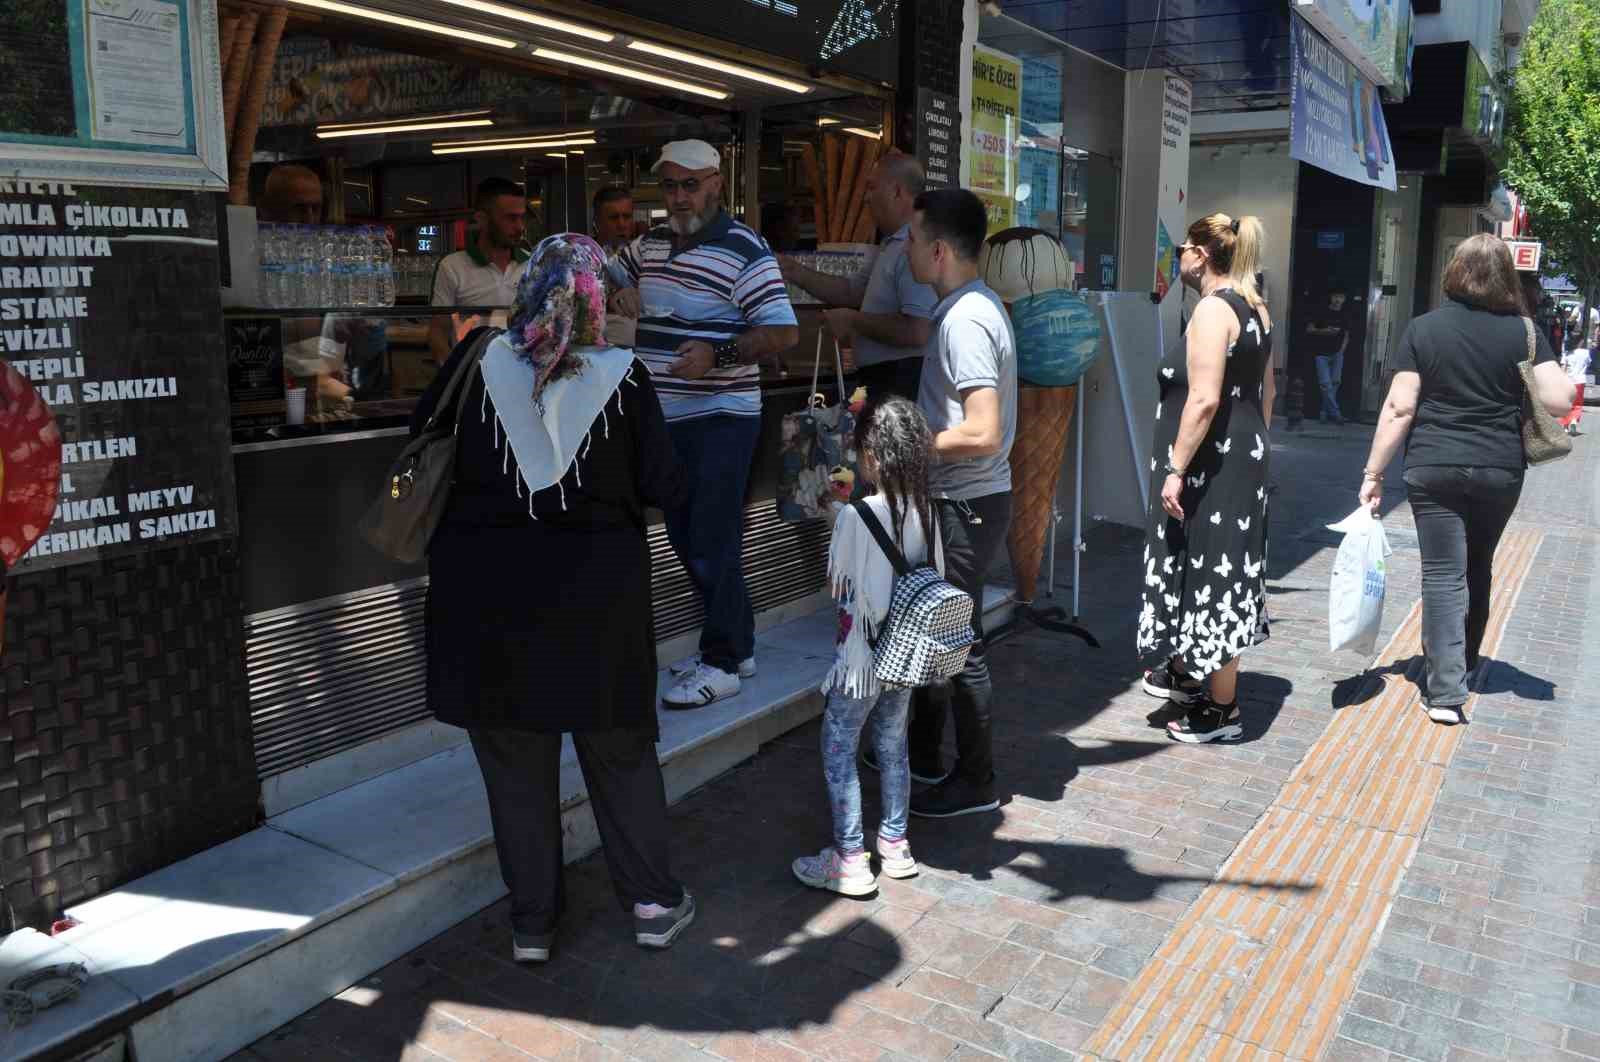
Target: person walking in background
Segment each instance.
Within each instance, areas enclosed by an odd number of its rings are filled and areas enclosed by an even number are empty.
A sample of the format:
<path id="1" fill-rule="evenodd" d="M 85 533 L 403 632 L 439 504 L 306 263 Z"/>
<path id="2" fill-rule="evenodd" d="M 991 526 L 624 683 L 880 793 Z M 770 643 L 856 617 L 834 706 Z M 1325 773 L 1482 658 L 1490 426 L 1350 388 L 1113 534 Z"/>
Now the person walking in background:
<path id="1" fill-rule="evenodd" d="M 1567 352 L 1562 358 L 1562 365 L 1575 389 L 1573 403 L 1570 409 L 1561 417 L 1560 422 L 1570 436 L 1580 435 L 1579 426 L 1583 415 L 1585 390 L 1591 364 L 1591 352 L 1587 347 L 1577 346 Z"/>
<path id="2" fill-rule="evenodd" d="M 883 689 L 876 679 L 873 641 L 887 616 L 897 572 L 854 506 L 842 508 L 833 527 L 828 572 L 839 613 L 834 663 L 820 689 L 827 696 L 821 734 L 821 756 L 833 819 L 833 843 L 816 855 L 795 859 L 792 870 L 807 886 L 858 896 L 870 894 L 878 887 L 865 844 L 856 758 L 864 725 L 872 720 L 874 757 L 881 773 L 882 812 L 875 846 L 882 872 L 893 878 L 910 878 L 919 872 L 906 839 L 911 780 L 906 737 L 912 689 Z M 928 481 L 933 439 L 925 417 L 915 404 L 896 398 L 868 406 L 856 429 L 856 444 L 864 477 L 876 488 L 863 502 L 912 567 L 929 562 L 943 572 L 943 560 L 938 541 Z"/>
<path id="3" fill-rule="evenodd" d="M 571 732 L 616 892 L 634 917 L 636 942 L 647 947 L 667 947 L 695 916 L 695 901 L 672 875 L 664 786 L 657 758 L 656 667 L 645 507 L 679 507 L 687 492 L 648 370 L 626 351 L 600 345 L 604 327 L 603 250 L 587 236 L 568 234 L 541 241 L 515 299 L 508 331 L 491 341 L 460 407 L 454 487 L 430 549 L 426 629 L 428 705 L 438 720 L 467 729 L 487 790 L 497 854 L 510 898 L 515 960 L 546 961 L 562 911 L 564 895 L 560 773 L 562 734 Z M 478 329 L 458 345 L 412 415 L 413 436 L 437 413 L 448 421 L 455 407 L 439 408 L 440 394 L 482 332 Z"/>
<path id="4" fill-rule="evenodd" d="M 1176 740 L 1193 744 L 1241 737 L 1244 728 L 1236 697 L 1240 655 L 1265 638 L 1265 585 L 1270 437 L 1265 411 L 1272 407 L 1271 318 L 1254 285 L 1265 236 L 1259 219 L 1215 213 L 1194 222 L 1180 251 L 1181 281 L 1201 295 L 1184 340 L 1166 353 L 1158 367 L 1159 396 L 1151 461 L 1152 496 L 1143 566 L 1143 601 L 1137 637 L 1138 652 L 1148 665 L 1142 684 L 1148 694 L 1170 700 L 1170 709 L 1151 715 Z"/>
<path id="5" fill-rule="evenodd" d="M 615 255 L 634 238 L 633 199 L 631 191 L 627 188 L 613 185 L 604 187 L 594 194 L 592 208 L 592 222 L 595 238 L 609 256 Z"/>
<path id="6" fill-rule="evenodd" d="M 824 311 L 828 326 L 841 344 L 852 345 L 858 380 L 873 401 L 892 395 L 916 400 L 925 348 L 933 329 L 930 322 L 937 299 L 932 289 L 913 278 L 905 257 L 915 200 L 926 182 L 922 168 L 915 158 L 895 151 L 877 162 L 867 178 L 865 200 L 877 230 L 885 234 L 875 259 L 851 277 L 837 277 L 815 271 L 786 256 L 779 259 L 785 278 L 835 308 Z"/>
<path id="7" fill-rule="evenodd" d="M 937 687 L 917 690 L 908 748 L 914 779 L 936 784 L 912 797 L 911 814 L 937 819 L 997 809 L 990 711 L 992 688 L 983 645 L 982 614 L 986 579 L 1004 545 L 1012 511 L 1009 457 L 1015 433 L 1018 383 L 1015 337 L 1001 299 L 978 277 L 978 262 L 989 221 L 981 199 L 968 190 L 940 189 L 918 194 L 905 250 L 915 281 L 931 286 L 940 298 L 933 315 L 933 332 L 921 377 L 918 402 L 932 431 L 934 459 L 929 475 L 948 581 L 973 598 L 975 642 L 962 671 L 951 679 L 948 696 L 956 727 L 957 761 L 947 776 L 940 764 L 946 710 Z"/>
<path id="8" fill-rule="evenodd" d="M 626 245 L 611 261 L 612 310 L 637 319 L 635 351 L 655 376 L 672 444 L 689 475 L 688 503 L 664 511 L 669 540 L 701 596 L 705 609 L 698 656 L 673 667 L 675 682 L 662 699 L 669 709 L 694 709 L 740 693 L 742 678 L 754 676 L 754 615 L 741 561 L 746 485 L 761 426 L 760 362 L 796 345 L 800 333 L 777 262 L 760 236 L 722 209 L 720 154 L 703 140 L 667 143 L 654 167 L 669 214 L 668 223 Z"/>
<path id="9" fill-rule="evenodd" d="M 1489 616 L 1493 554 L 1522 492 L 1525 463 L 1521 433 L 1524 400 L 1538 401 L 1554 416 L 1568 411 L 1575 388 L 1543 337 L 1526 317 L 1511 254 L 1502 240 L 1482 233 L 1461 243 L 1442 277 L 1446 304 L 1413 320 L 1400 341 L 1392 367 L 1396 369 L 1366 464 L 1358 500 L 1376 511 L 1381 502 L 1385 472 L 1403 443 L 1405 447 L 1404 479 L 1417 530 L 1422 562 L 1422 646 L 1426 662 L 1422 701 L 1433 721 L 1449 724 L 1465 721 L 1462 713 Z M 1528 396 L 1517 364 L 1527 359 L 1529 334 L 1534 335 L 1536 395 Z"/>
<path id="10" fill-rule="evenodd" d="M 1327 306 L 1316 315 L 1306 329 L 1308 336 L 1316 337 L 1319 347 L 1314 359 L 1317 380 L 1321 393 L 1320 420 L 1341 425 L 1344 421 L 1338 402 L 1338 394 L 1342 379 L 1342 371 L 1351 331 L 1350 313 L 1345 292 L 1336 288 L 1329 293 Z"/>

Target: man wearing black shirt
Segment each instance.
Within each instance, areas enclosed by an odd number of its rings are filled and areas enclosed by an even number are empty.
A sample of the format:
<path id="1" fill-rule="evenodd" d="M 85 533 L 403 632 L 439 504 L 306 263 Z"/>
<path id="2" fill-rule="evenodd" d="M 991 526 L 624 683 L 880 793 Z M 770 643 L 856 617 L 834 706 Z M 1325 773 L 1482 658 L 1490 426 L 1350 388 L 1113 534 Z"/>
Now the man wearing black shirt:
<path id="1" fill-rule="evenodd" d="M 1342 376 L 1342 369 L 1350 333 L 1350 314 L 1346 306 L 1346 293 L 1336 289 L 1329 294 L 1328 307 L 1312 320 L 1306 331 L 1309 336 L 1314 337 L 1320 351 L 1315 357 L 1317 378 L 1322 397 L 1320 419 L 1325 422 L 1344 423 L 1337 398 Z"/>

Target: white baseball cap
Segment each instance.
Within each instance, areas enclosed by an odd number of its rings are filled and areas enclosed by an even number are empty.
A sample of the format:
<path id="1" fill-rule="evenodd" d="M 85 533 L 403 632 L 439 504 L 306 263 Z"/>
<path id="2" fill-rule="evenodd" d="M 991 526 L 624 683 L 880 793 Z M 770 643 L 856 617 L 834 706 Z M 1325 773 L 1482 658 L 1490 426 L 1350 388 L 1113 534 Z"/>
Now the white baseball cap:
<path id="1" fill-rule="evenodd" d="M 658 172 L 664 163 L 673 163 L 691 171 L 697 171 L 709 169 L 720 169 L 721 157 L 717 149 L 705 141 L 696 139 L 688 139 L 668 143 L 662 149 L 660 157 L 652 166 L 652 172 Z"/>

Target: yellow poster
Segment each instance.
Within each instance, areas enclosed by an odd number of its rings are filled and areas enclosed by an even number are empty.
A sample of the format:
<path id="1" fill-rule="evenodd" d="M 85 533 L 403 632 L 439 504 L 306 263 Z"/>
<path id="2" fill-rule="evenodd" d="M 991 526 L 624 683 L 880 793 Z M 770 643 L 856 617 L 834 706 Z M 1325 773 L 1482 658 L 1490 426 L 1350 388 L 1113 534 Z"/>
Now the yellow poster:
<path id="1" fill-rule="evenodd" d="M 980 46 L 974 48 L 970 108 L 972 131 L 971 144 L 970 187 L 984 202 L 989 214 L 989 235 L 1015 224 L 1022 61 L 1009 55 Z"/>

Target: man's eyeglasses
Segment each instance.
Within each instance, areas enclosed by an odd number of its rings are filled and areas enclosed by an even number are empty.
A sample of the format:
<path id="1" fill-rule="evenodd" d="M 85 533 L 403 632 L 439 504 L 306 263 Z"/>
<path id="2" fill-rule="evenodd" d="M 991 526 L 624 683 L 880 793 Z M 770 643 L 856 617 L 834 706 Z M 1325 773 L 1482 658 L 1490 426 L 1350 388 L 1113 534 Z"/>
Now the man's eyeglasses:
<path id="1" fill-rule="evenodd" d="M 704 179 L 691 177 L 681 181 L 664 178 L 658 183 L 664 194 L 670 195 L 680 190 L 690 195 L 697 193 L 703 184 L 712 179 L 708 177 Z"/>

